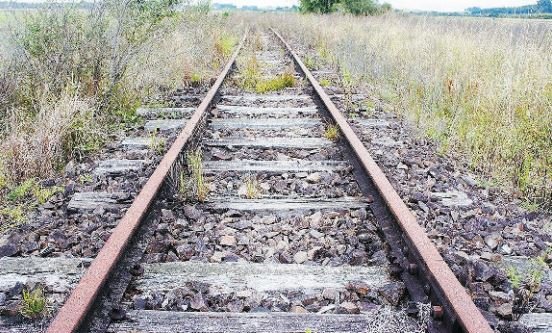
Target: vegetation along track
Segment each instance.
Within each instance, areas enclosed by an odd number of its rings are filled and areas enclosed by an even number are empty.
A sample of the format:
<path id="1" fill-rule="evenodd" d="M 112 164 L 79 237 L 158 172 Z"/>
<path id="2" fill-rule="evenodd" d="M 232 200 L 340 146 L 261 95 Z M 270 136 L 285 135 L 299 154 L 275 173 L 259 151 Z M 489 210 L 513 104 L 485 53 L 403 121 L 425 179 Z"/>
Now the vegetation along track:
<path id="1" fill-rule="evenodd" d="M 279 35 L 275 33 L 253 33 L 241 42 L 230 61 L 196 110 L 155 108 L 141 110 L 147 117 L 154 118 L 148 125 L 153 129 L 168 130 L 181 128 L 183 115 L 188 114 L 185 126 L 132 203 L 95 259 L 26 258 L 2 259 L 2 270 L 8 270 L 12 279 L 31 279 L 41 274 L 50 277 L 42 281 L 51 290 L 79 279 L 86 266 L 87 270 L 46 330 L 53 333 L 77 331 L 112 332 L 453 332 L 485 333 L 493 331 L 347 123 L 306 67 Z M 107 191 L 81 192 L 73 196 L 69 208 L 77 214 L 96 209 L 120 211 L 125 199 Z M 99 165 L 98 170 L 110 177 L 131 171 L 139 162 L 121 159 Z M 19 323 L 2 319 L 0 324 L 8 333 L 28 330 Z M 144 149 L 144 139 L 126 140 L 127 149 Z M 236 61 L 239 69 L 229 75 Z"/>

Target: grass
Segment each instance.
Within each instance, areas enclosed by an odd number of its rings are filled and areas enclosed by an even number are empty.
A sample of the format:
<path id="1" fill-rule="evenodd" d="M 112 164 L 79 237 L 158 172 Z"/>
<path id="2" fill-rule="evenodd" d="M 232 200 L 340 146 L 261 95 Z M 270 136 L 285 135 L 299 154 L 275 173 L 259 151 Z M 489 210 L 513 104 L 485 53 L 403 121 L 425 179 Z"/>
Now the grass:
<path id="1" fill-rule="evenodd" d="M 325 127 L 324 133 L 324 137 L 329 140 L 332 141 L 337 141 L 340 137 L 340 132 L 339 127 L 335 124 L 331 123 L 327 123 Z"/>
<path id="2" fill-rule="evenodd" d="M 49 312 L 48 302 L 45 296 L 42 288 L 35 288 L 33 291 L 23 290 L 22 295 L 22 299 L 20 307 L 20 312 L 23 317 L 30 319 L 35 319 L 40 318 L 46 316 Z"/>
<path id="3" fill-rule="evenodd" d="M 188 168 L 190 175 L 191 186 L 195 197 L 199 202 L 204 202 L 207 198 L 209 190 L 206 183 L 204 178 L 203 163 L 203 157 L 202 152 L 199 148 L 187 154 Z"/>
<path id="4" fill-rule="evenodd" d="M 278 91 L 289 87 L 293 87 L 295 84 L 295 78 L 292 74 L 288 73 L 283 73 L 285 74 L 278 75 L 272 78 L 264 80 L 260 80 L 260 81 L 256 83 L 254 91 L 258 93 L 265 93 L 269 92 Z"/>
<path id="5" fill-rule="evenodd" d="M 246 192 L 245 194 L 246 198 L 250 199 L 254 199 L 259 197 L 260 195 L 259 185 L 257 180 L 256 179 L 253 175 L 247 175 L 245 178 L 244 184 L 245 186 Z"/>
<path id="6" fill-rule="evenodd" d="M 260 20 L 274 26 L 276 22 L 287 22 L 277 25 L 284 36 L 297 45 L 310 45 L 309 57 L 315 53 L 319 63 L 340 71 L 344 76 L 341 84 L 347 91 L 350 77 L 355 87 L 385 104 L 418 127 L 419 131 L 437 142 L 445 153 L 460 153 L 473 171 L 494 181 L 520 198 L 543 204 L 543 208 L 552 208 L 552 105 L 552 54 L 548 46 L 552 44 L 552 31 L 548 24 L 535 20 L 497 20 L 480 18 L 426 17 L 390 13 L 376 17 L 355 17 L 336 15 L 306 15 L 264 16 Z"/>
<path id="7" fill-rule="evenodd" d="M 159 8 L 167 2 L 155 1 L 140 10 L 136 2 L 118 3 L 101 10 L 94 5 L 89 9 L 77 9 L 70 6 L 54 6 L 40 10 L 0 11 L 0 110 L 11 110 L 0 115 L 0 229 L 21 223 L 28 210 L 47 200 L 57 189 L 32 188 L 31 181 L 59 177 L 68 161 L 79 160 L 101 149 L 106 141 L 122 130 L 137 127 L 142 120 L 135 111 L 142 99 L 147 100 L 154 96 L 165 95 L 183 86 L 203 84 L 220 71 L 220 67 L 231 54 L 244 29 L 243 19 L 235 15 L 225 17 L 196 10 L 192 5 L 181 11 L 174 12 L 169 8 Z M 164 150 L 163 143 L 154 141 L 154 150 Z"/>
<path id="8" fill-rule="evenodd" d="M 149 134 L 149 148 L 153 151 L 158 154 L 162 154 L 164 151 L 166 142 L 163 138 L 159 137 L 158 136 L 157 130 L 154 131 Z"/>

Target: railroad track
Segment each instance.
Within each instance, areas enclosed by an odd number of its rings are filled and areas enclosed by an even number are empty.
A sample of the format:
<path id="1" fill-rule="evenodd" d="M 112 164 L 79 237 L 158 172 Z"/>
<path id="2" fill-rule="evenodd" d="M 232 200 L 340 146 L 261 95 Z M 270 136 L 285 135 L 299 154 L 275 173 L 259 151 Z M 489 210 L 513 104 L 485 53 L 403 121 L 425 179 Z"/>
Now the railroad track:
<path id="1" fill-rule="evenodd" d="M 151 130 L 172 130 L 180 133 L 128 209 L 95 259 L 36 259 L 34 265 L 61 282 L 69 276 L 79 282 L 47 328 L 47 332 L 307 332 L 375 332 L 425 329 L 429 332 L 458 332 L 485 333 L 493 331 L 343 117 L 306 67 L 281 37 L 274 31 L 262 33 L 253 44 L 244 38 L 211 89 L 197 108 L 141 109 L 141 114 L 150 120 L 145 126 Z M 232 71 L 237 57 L 255 54 L 262 76 L 270 77 L 291 71 L 299 84 L 274 94 L 257 94 L 244 91 L 238 83 L 241 75 Z M 108 192 L 76 193 L 67 207 L 75 212 L 101 206 L 117 210 L 126 199 Z M 119 175 L 140 167 L 143 161 L 116 160 L 103 162 L 97 169 L 98 174 Z M 187 173 L 195 162 L 209 191 L 204 201 L 190 195 L 202 187 L 197 176 Z M 26 269 L 33 272 L 31 259 L 10 262 L 12 273 Z M 148 143 L 139 138 L 125 141 L 129 149 L 139 149 Z M 332 141 L 326 131 L 334 123 L 341 136 Z M 25 332 L 22 326 L 12 325 L 8 332 Z"/>

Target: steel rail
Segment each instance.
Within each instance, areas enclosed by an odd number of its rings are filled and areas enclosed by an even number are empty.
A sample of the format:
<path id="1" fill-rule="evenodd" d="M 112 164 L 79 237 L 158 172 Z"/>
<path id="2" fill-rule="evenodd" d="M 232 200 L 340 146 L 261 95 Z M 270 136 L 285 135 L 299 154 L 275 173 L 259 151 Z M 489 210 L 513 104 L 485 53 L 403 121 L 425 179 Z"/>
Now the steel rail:
<path id="1" fill-rule="evenodd" d="M 247 37 L 247 30 L 232 56 L 205 97 L 159 164 L 130 207 L 96 257 L 69 297 L 47 329 L 46 333 L 68 333 L 77 331 L 91 309 L 102 288 L 117 265 L 119 260 L 133 236 L 135 234 L 166 179 L 180 154 L 200 123 L 204 115 L 210 106 L 224 80 L 234 64 L 238 54 L 243 46 Z"/>
<path id="2" fill-rule="evenodd" d="M 383 172 L 375 162 L 366 148 L 357 136 L 347 121 L 311 73 L 291 47 L 275 29 L 271 29 L 292 56 L 295 62 L 301 69 L 313 87 L 316 93 L 340 129 L 344 137 L 353 150 L 365 171 L 369 176 L 398 224 L 425 267 L 421 267 L 430 275 L 432 286 L 439 288 L 439 294 L 443 296 L 443 301 L 448 303 L 448 307 L 454 312 L 454 316 L 464 331 L 468 333 L 494 333 L 487 321 L 475 305 L 471 298 L 455 276 L 426 234 L 423 228 L 417 223 L 416 218 L 404 203 Z"/>

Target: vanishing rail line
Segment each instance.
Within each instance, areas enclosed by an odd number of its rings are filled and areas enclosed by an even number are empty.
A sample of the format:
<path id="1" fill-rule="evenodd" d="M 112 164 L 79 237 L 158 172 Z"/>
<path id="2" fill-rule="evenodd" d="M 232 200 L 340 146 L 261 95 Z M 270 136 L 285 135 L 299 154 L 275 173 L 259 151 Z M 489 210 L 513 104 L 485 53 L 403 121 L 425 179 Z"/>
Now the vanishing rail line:
<path id="1" fill-rule="evenodd" d="M 392 304 L 393 293 L 399 293 L 400 288 L 385 293 L 384 286 L 402 281 L 412 302 L 432 304 L 429 332 L 456 332 L 485 333 L 493 331 L 345 119 L 304 64 L 280 35 L 272 31 L 291 58 L 278 58 L 279 51 L 259 52 L 266 62 L 275 66 L 267 74 L 279 71 L 292 60 L 299 76 L 307 79 L 311 86 L 289 90 L 281 95 L 235 94 L 223 85 L 246 41 L 246 34 L 220 75 L 138 195 L 47 330 L 51 333 L 86 331 L 143 332 L 191 331 L 198 332 L 296 332 L 310 328 L 317 332 L 363 332 L 371 318 L 356 314 L 377 311 L 377 307 L 362 308 L 362 297 L 382 297 Z M 196 205 L 180 202 L 169 194 L 176 170 L 184 164 L 184 152 L 202 146 L 205 159 L 203 166 L 207 178 L 214 180 L 209 199 Z M 335 123 L 341 132 L 341 139 L 335 143 L 322 138 L 327 121 Z M 385 249 L 386 258 L 373 259 Z M 320 291 L 323 295 L 309 298 L 312 293 Z M 263 190 L 269 192 L 269 198 L 259 195 Z M 267 46 L 273 37 L 264 35 Z M 330 241 L 330 247 L 315 246 Z M 156 202 L 164 195 L 167 199 L 162 203 Z M 309 261 L 316 265 L 301 265 Z M 252 177 L 259 172 L 261 179 Z"/>

